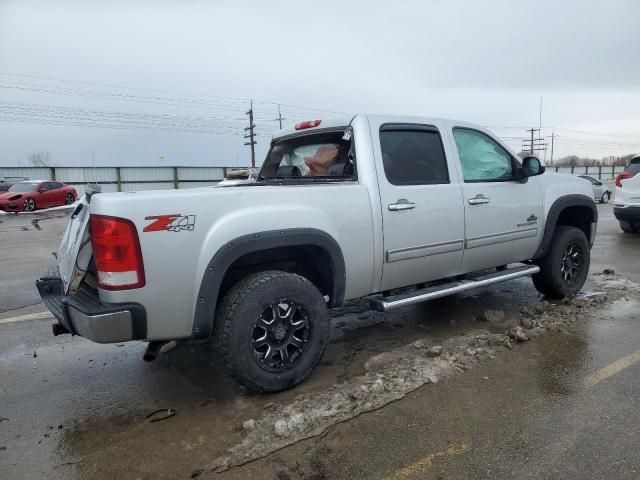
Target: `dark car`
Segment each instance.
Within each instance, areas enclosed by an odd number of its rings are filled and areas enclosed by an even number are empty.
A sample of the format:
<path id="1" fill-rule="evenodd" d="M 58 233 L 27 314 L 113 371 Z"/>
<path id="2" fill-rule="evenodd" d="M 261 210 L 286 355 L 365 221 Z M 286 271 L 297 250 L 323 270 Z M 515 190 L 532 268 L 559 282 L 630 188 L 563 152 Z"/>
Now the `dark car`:
<path id="1" fill-rule="evenodd" d="M 28 178 L 24 177 L 16 177 L 7 176 L 3 177 L 0 177 L 0 191 L 6 191 L 14 184 L 20 182 L 29 180 Z"/>
<path id="2" fill-rule="evenodd" d="M 76 190 L 72 187 L 61 182 L 53 181 L 38 181 L 34 180 L 15 183 L 5 192 L 0 193 L 0 210 L 7 212 L 19 212 L 24 211 L 29 212 L 38 209 L 47 208 L 64 205 L 69 205 L 75 202 L 77 195 Z"/>

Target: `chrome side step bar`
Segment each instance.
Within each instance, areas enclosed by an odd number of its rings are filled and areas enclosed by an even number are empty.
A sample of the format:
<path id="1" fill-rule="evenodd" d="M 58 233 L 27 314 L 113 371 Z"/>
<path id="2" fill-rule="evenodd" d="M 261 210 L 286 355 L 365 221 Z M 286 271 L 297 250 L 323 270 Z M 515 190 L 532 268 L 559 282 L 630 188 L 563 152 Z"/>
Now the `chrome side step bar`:
<path id="1" fill-rule="evenodd" d="M 443 285 L 439 285 L 386 297 L 377 298 L 370 301 L 370 308 L 377 311 L 384 312 L 400 307 L 447 296 L 452 294 L 464 292 L 478 288 L 538 273 L 540 268 L 534 265 L 524 265 L 504 270 L 490 273 L 451 282 Z"/>

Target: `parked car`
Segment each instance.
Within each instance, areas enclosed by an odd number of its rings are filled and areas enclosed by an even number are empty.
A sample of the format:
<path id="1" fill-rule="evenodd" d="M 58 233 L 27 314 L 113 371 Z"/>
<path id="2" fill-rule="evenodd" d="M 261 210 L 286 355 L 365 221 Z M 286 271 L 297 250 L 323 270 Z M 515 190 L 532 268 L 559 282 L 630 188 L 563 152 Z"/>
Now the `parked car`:
<path id="1" fill-rule="evenodd" d="M 463 122 L 423 117 L 360 115 L 331 120 L 305 122 L 277 133 L 255 184 L 232 187 L 126 193 L 95 193 L 89 190 L 74 211 L 57 256 L 57 270 L 36 282 L 40 295 L 58 321 L 53 327 L 53 334 L 71 333 L 103 343 L 143 340 L 150 342 L 143 358 L 153 360 L 164 343 L 173 340 L 215 340 L 228 374 L 246 387 L 259 392 L 275 392 L 297 385 L 318 365 L 329 339 L 329 310 L 349 299 L 371 296 L 371 308 L 384 311 L 525 276 L 533 276 L 533 287 L 551 299 L 575 295 L 586 281 L 597 222 L 597 212 L 590 184 L 572 176 L 546 172 L 538 157 L 520 159 L 499 138 L 479 126 Z"/>
<path id="2" fill-rule="evenodd" d="M 618 219 L 621 229 L 626 233 L 640 233 L 640 174 L 640 154 L 632 157 L 625 170 L 616 177 L 615 182 L 616 190 L 614 208 L 614 215 Z"/>
<path id="3" fill-rule="evenodd" d="M 598 180 L 593 177 L 586 175 L 579 175 L 579 177 L 584 179 L 588 181 L 592 184 L 594 201 L 604 204 L 609 202 L 612 193 L 602 182 Z"/>
<path id="4" fill-rule="evenodd" d="M 31 180 L 16 183 L 11 186 L 8 191 L 0 194 L 0 210 L 7 212 L 29 212 L 39 209 L 71 204 L 74 203 L 77 197 L 77 193 L 74 188 L 61 182 L 51 181 Z"/>
<path id="5" fill-rule="evenodd" d="M 28 178 L 24 177 L 14 177 L 6 176 L 4 177 L 0 177 L 0 191 L 6 191 L 15 183 L 28 180 Z"/>

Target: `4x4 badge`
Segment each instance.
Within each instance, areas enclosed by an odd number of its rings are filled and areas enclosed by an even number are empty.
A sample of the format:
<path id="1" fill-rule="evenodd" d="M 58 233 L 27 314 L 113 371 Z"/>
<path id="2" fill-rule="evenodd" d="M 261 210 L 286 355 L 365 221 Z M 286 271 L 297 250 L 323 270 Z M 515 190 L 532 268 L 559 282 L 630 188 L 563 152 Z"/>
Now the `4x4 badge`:
<path id="1" fill-rule="evenodd" d="M 193 231 L 195 226 L 195 215 L 190 215 L 173 214 L 169 215 L 148 216 L 144 220 L 153 220 L 153 222 L 146 226 L 143 230 L 143 232 L 165 231 L 179 232 L 184 230 Z"/>

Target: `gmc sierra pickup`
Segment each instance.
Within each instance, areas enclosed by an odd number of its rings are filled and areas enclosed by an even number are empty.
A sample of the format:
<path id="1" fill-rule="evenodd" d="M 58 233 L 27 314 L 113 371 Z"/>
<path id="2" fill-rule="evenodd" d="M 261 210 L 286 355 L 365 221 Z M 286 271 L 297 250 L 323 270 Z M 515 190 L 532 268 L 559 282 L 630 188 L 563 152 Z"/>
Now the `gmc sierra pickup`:
<path id="1" fill-rule="evenodd" d="M 300 383 L 321 360 L 329 335 L 329 310 L 350 298 L 369 297 L 372 309 L 383 311 L 524 276 L 532 276 L 534 286 L 547 297 L 558 298 L 576 294 L 585 282 L 598 219 L 590 184 L 579 178 L 547 172 L 537 157 L 520 158 L 490 132 L 474 124 L 441 119 L 401 116 L 358 115 L 342 119 L 305 122 L 277 133 L 255 182 L 222 188 L 114 193 L 88 191 L 71 216 L 53 271 L 36 283 L 43 300 L 59 322 L 53 325 L 54 334 L 69 333 L 103 343 L 141 340 L 149 342 L 145 358 L 154 359 L 163 343 L 173 340 L 215 340 L 230 376 L 255 391 L 275 392 Z"/>

